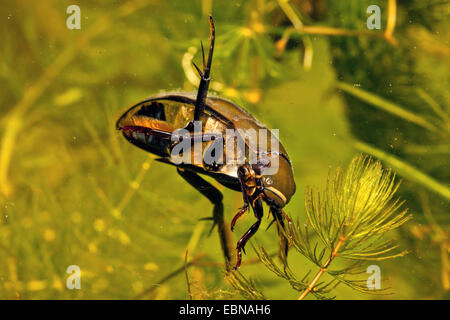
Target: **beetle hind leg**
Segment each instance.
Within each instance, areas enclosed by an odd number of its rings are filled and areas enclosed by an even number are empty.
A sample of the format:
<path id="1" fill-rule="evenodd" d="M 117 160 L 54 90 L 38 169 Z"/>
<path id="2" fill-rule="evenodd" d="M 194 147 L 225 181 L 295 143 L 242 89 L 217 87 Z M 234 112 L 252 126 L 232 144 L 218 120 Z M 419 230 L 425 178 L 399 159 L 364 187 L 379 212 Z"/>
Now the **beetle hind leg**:
<path id="1" fill-rule="evenodd" d="M 213 214 L 212 221 L 213 219 L 213 225 L 211 230 L 217 225 L 222 248 L 224 254 L 227 270 L 231 264 L 232 254 L 232 250 L 228 240 L 228 236 L 224 227 L 224 209 L 222 201 L 223 197 L 222 193 L 216 188 L 197 174 L 194 172 L 177 168 L 179 175 L 202 194 L 214 205 Z"/>
<path id="2" fill-rule="evenodd" d="M 213 19 L 210 15 L 209 19 L 210 31 L 210 38 L 209 36 L 210 44 L 208 54 L 206 61 L 205 60 L 205 56 L 203 46 L 202 47 L 203 71 L 202 71 L 194 64 L 195 67 L 199 73 L 201 78 L 198 90 L 195 104 L 194 117 L 194 121 L 199 121 L 204 109 L 206 99 L 210 81 L 210 75 L 215 39 L 215 29 Z"/>

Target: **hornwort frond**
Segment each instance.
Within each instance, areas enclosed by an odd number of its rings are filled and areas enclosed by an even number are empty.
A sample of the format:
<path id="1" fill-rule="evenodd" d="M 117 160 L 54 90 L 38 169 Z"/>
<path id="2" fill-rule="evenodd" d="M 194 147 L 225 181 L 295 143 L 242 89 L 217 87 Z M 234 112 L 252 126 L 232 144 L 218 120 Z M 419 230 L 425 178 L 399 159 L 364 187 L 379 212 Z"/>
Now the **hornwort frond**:
<path id="1" fill-rule="evenodd" d="M 329 292 L 337 285 L 341 283 L 361 292 L 374 294 L 374 290 L 369 289 L 365 280 L 361 280 L 364 272 L 361 268 L 362 261 L 369 260 L 377 261 L 402 256 L 407 252 L 394 252 L 398 247 L 393 239 L 386 239 L 386 233 L 397 228 L 407 221 L 411 217 L 407 213 L 407 209 L 401 209 L 405 202 L 394 198 L 395 194 L 399 187 L 399 183 L 395 181 L 395 175 L 391 170 L 383 169 L 381 163 L 363 155 L 354 157 L 346 171 L 340 168 L 329 174 L 325 190 L 321 192 L 309 187 L 305 190 L 305 202 L 307 221 L 302 225 L 298 219 L 294 224 L 292 235 L 294 248 L 320 268 L 316 275 L 310 280 L 310 271 L 299 281 L 289 268 L 280 269 L 263 248 L 255 249 L 259 258 L 267 268 L 280 277 L 287 280 L 295 290 L 303 292 L 299 299 L 303 299 L 309 292 L 319 299 L 329 299 L 325 294 Z M 338 270 L 329 270 L 330 265 L 338 256 L 347 260 L 347 266 Z M 325 272 L 333 279 L 324 282 L 319 280 Z M 318 237 L 317 241 L 311 239 L 312 233 Z M 385 292 L 384 288 L 375 293 Z M 281 230 L 288 236 L 287 230 Z"/>

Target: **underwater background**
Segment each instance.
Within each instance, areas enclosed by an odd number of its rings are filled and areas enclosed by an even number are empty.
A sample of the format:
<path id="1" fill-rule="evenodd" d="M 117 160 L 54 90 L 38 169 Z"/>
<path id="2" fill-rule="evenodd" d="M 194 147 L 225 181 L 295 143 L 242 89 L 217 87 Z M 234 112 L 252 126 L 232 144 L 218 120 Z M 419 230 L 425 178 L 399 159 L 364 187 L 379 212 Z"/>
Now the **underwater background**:
<path id="1" fill-rule="evenodd" d="M 450 1 L 391 0 L 273 0 L 221 1 L 217 0 L 41 1 L 1 1 L 0 6 L 0 203 L 0 299 L 187 299 L 188 293 L 185 272 L 188 268 L 191 295 L 196 299 L 246 299 L 226 278 L 217 230 L 210 233 L 211 221 L 199 219 L 212 216 L 212 204 L 178 176 L 174 167 L 154 161 L 155 157 L 129 144 L 114 127 L 118 116 L 128 107 L 153 94 L 168 91 L 195 92 L 199 80 L 191 61 L 201 64 L 200 40 L 208 44 L 208 14 L 213 14 L 217 36 L 212 68 L 210 93 L 225 97 L 242 106 L 270 128 L 280 129 L 280 139 L 292 160 L 297 191 L 284 210 L 294 219 L 306 220 L 304 197 L 306 186 L 324 188 L 330 170 L 347 165 L 354 156 L 363 153 L 382 161 L 384 167 L 393 169 L 402 183 L 397 193 L 413 218 L 389 235 L 400 249 L 409 253 L 393 260 L 364 262 L 363 267 L 378 264 L 389 295 L 364 294 L 342 284 L 331 290 L 336 299 L 448 299 L 450 287 L 449 239 L 450 227 L 450 27 Z M 269 299 L 296 299 L 299 293 L 260 263 L 250 243 L 262 245 L 270 254 L 278 251 L 278 238 L 275 227 L 265 230 L 271 221 L 264 218 L 260 229 L 247 246 L 240 273 Z M 223 194 L 226 226 L 242 204 L 242 196 L 209 179 Z M 291 249 L 289 265 L 299 275 L 315 268 L 308 259 Z M 68 266 L 80 266 L 82 288 L 71 290 L 66 287 Z M 250 211 L 237 222 L 232 241 L 236 241 L 256 220 Z M 68 29 L 66 8 L 74 4 L 80 7 L 80 29 Z M 368 6 L 380 7 L 381 29 L 368 29 Z M 185 266 L 186 249 L 191 262 Z"/>

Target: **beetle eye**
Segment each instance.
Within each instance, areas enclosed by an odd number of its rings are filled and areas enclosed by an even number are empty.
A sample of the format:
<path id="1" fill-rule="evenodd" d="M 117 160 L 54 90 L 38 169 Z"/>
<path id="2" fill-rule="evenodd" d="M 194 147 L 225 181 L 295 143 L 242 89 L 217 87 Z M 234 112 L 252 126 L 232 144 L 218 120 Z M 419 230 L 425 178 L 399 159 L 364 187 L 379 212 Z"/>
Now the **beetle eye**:
<path id="1" fill-rule="evenodd" d="M 273 181 L 271 177 L 265 177 L 265 179 L 264 179 L 266 184 L 270 186 L 271 185 L 273 184 Z"/>

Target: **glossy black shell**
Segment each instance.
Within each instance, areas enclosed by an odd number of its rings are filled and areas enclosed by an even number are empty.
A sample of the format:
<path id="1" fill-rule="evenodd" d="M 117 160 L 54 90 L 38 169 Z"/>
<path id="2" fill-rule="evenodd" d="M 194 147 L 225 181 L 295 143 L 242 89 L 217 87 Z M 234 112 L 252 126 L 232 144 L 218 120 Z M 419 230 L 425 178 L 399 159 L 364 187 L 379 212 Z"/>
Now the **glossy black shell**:
<path id="1" fill-rule="evenodd" d="M 145 116 L 165 121 L 175 128 L 184 128 L 193 118 L 196 97 L 193 93 L 166 93 L 152 96 L 129 108 L 117 121 L 118 128 L 124 119 L 145 110 Z M 208 96 L 204 111 L 200 118 L 204 132 L 219 132 L 224 134 L 226 129 L 258 130 L 267 128 L 248 112 L 230 101 L 218 97 Z M 278 143 L 278 151 L 284 155 L 279 157 L 279 168 L 276 174 L 262 177 L 268 201 L 281 207 L 287 204 L 294 193 L 296 188 L 293 176 L 293 170 L 287 152 L 277 138 L 273 137 Z M 225 186 L 237 191 L 241 190 L 237 174 L 238 164 L 226 163 L 220 167 L 213 169 L 202 164 L 182 164 L 176 166 L 210 176 Z M 143 149 L 161 157 L 160 161 L 172 164 L 168 151 L 168 141 L 157 137 L 152 137 L 146 144 L 134 139 L 127 138 L 130 142 Z M 271 151 L 270 141 L 273 133 L 268 129 L 267 139 L 269 143 L 266 151 Z M 205 144 L 204 148 L 209 147 Z M 212 142 L 204 142 L 207 144 Z"/>

